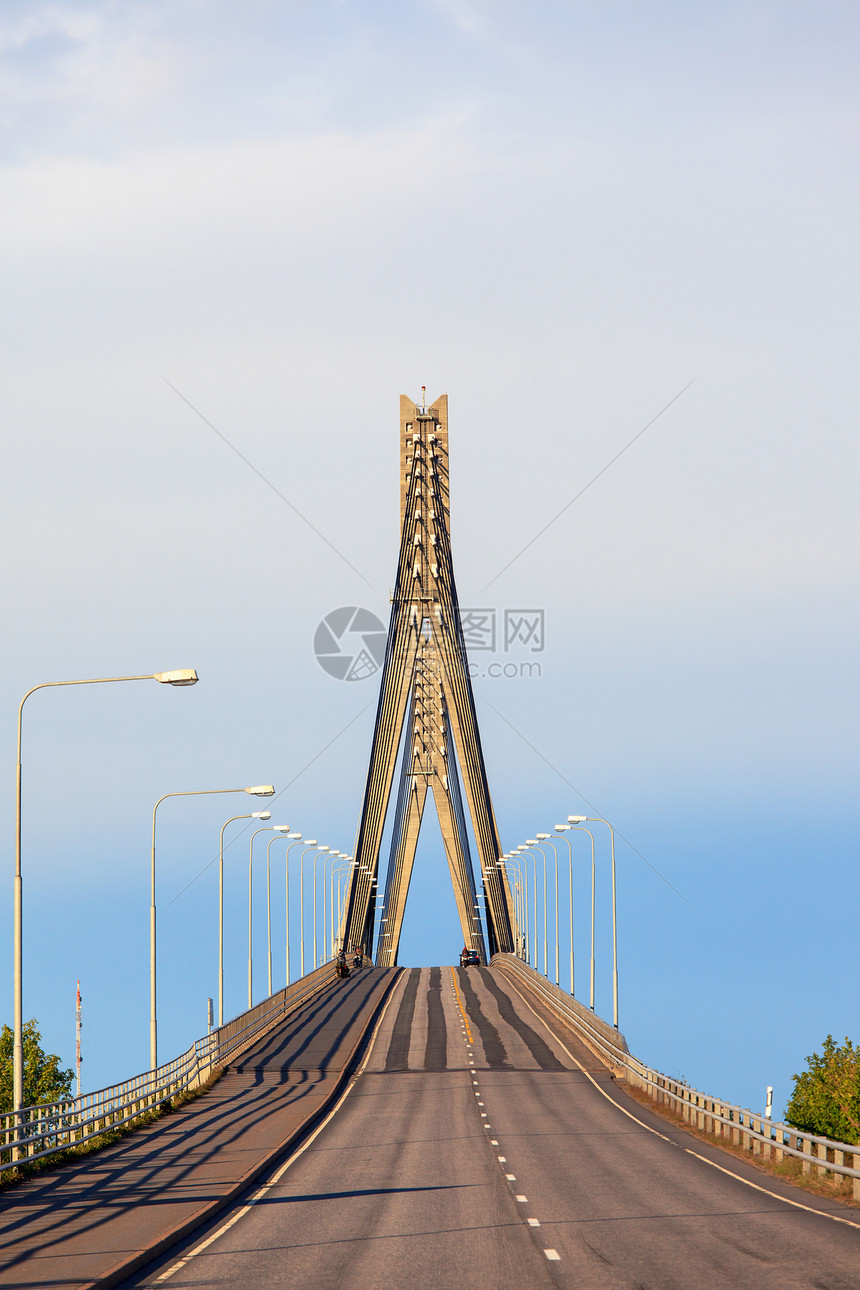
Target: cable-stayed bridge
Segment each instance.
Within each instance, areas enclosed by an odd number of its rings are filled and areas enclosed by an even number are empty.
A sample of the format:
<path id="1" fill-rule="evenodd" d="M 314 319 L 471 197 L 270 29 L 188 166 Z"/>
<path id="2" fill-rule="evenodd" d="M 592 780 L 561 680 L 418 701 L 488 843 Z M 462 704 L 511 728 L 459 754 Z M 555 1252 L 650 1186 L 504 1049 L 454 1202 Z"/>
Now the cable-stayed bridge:
<path id="1" fill-rule="evenodd" d="M 323 960 L 300 978 L 204 1036 L 178 1058 L 108 1090 L 0 1117 L 2 1162 L 17 1169 L 131 1128 L 129 1135 L 6 1192 L 0 1222 L 0 1286 L 339 1286 L 482 1287 L 846 1287 L 860 1285 L 860 1208 L 792 1185 L 784 1175 L 794 1162 L 807 1180 L 840 1178 L 860 1204 L 860 1147 L 815 1138 L 670 1078 L 631 1055 L 618 1025 L 618 969 L 613 956 L 614 1017 L 604 1020 L 594 1011 L 594 957 L 587 1004 L 549 979 L 546 887 L 542 903 L 543 972 L 539 971 L 537 866 L 528 907 L 528 870 L 501 846 L 484 761 L 460 618 L 450 541 L 447 397 L 428 406 L 401 398 L 399 427 L 401 538 L 388 638 L 362 808 L 339 915 L 323 928 Z M 428 790 L 439 818 L 445 856 L 437 880 L 451 880 L 465 945 L 480 965 L 401 969 L 397 955 Z M 361 958 L 346 979 L 336 977 L 333 959 L 340 950 Z M 391 809 L 394 819 L 387 857 L 380 854 Z M 525 855 L 549 840 L 540 834 L 524 843 Z"/>

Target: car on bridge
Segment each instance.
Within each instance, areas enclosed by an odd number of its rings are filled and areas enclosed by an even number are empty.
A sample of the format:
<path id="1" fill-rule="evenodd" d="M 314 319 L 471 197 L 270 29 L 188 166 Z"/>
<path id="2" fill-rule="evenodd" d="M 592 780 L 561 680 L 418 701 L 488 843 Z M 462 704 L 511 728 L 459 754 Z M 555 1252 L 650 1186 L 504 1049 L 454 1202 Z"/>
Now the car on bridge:
<path id="1" fill-rule="evenodd" d="M 471 950 L 465 947 L 460 954 L 460 966 L 480 966 L 481 962 L 480 954 L 475 950 Z"/>

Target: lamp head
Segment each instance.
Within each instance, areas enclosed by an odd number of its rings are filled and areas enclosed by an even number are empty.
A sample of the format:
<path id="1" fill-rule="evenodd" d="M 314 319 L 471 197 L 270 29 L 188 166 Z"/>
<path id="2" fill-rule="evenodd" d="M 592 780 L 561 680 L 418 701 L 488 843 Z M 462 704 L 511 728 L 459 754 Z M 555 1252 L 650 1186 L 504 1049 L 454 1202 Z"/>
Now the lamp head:
<path id="1" fill-rule="evenodd" d="M 286 825 L 282 826 L 273 826 L 273 831 L 289 835 L 290 831 L 290 826 Z"/>
<path id="2" fill-rule="evenodd" d="M 317 845 L 317 841 L 314 839 L 306 839 L 306 845 L 312 847 Z"/>
<path id="3" fill-rule="evenodd" d="M 537 833 L 537 840 L 547 840 L 550 835 L 546 833 Z"/>
<path id="4" fill-rule="evenodd" d="M 584 816 L 578 815 L 568 815 L 568 822 L 571 824 L 580 824 L 586 821 L 589 818 Z"/>
<path id="5" fill-rule="evenodd" d="M 289 839 L 299 840 L 302 836 L 300 832 L 292 832 L 287 835 Z"/>
<path id="6" fill-rule="evenodd" d="M 195 669 L 184 669 L 157 673 L 153 675 L 157 681 L 175 686 L 186 686 L 196 684 L 199 678 Z"/>
<path id="7" fill-rule="evenodd" d="M 554 826 L 556 831 L 560 832 L 569 830 L 571 827 L 571 825 L 562 823 Z"/>
<path id="8" fill-rule="evenodd" d="M 527 838 L 526 842 L 529 847 L 536 846 L 539 844 L 537 839 L 532 840 Z"/>
<path id="9" fill-rule="evenodd" d="M 271 817 L 271 812 L 267 810 L 268 811 L 256 812 L 252 813 L 251 818 L 263 820 L 269 820 Z"/>
<path id="10" fill-rule="evenodd" d="M 260 785 L 256 786 L 246 787 L 244 791 L 248 794 L 260 797 L 270 797 L 274 795 L 275 791 L 274 786 L 270 785 Z"/>

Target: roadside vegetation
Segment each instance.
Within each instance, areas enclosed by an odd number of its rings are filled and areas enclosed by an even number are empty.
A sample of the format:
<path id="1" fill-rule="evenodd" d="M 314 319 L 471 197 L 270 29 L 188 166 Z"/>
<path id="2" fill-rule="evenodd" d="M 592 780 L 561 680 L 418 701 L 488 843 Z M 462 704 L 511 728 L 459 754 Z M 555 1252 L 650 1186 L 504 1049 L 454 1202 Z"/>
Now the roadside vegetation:
<path id="1" fill-rule="evenodd" d="M 785 1121 L 802 1131 L 852 1144 L 860 1143 L 860 1050 L 846 1037 L 844 1045 L 837 1045 L 832 1036 L 828 1035 L 820 1052 L 815 1052 L 806 1058 L 808 1069 L 794 1076 L 794 1088 L 786 1108 Z"/>
<path id="2" fill-rule="evenodd" d="M 58 1055 L 45 1053 L 41 1045 L 41 1036 L 36 1019 L 32 1018 L 23 1025 L 23 1101 L 25 1106 L 37 1105 L 70 1098 L 74 1073 L 73 1069 L 62 1069 Z M 3 1025 L 0 1035 L 0 1114 L 11 1112 L 13 1103 L 13 1049 L 14 1035 L 11 1027 Z"/>

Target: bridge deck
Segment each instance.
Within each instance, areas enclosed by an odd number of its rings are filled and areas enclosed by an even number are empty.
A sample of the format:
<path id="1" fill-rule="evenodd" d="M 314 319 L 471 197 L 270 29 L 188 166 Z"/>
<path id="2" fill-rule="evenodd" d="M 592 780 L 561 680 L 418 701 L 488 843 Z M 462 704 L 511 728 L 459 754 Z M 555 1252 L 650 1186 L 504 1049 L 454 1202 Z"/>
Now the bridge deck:
<path id="1" fill-rule="evenodd" d="M 817 1208 L 854 1220 L 855 1213 L 799 1192 L 693 1139 L 627 1098 L 593 1056 L 557 1024 L 540 1016 L 503 975 L 488 969 L 411 970 L 398 983 L 363 1073 L 333 1119 L 294 1162 L 274 1176 L 240 1218 L 218 1236 L 218 1223 L 130 1284 L 149 1287 L 319 1288 L 404 1285 L 410 1290 L 505 1290 L 557 1286 L 602 1290 L 651 1286 L 666 1290 L 788 1289 L 818 1285 L 834 1289 L 858 1285 L 860 1229 L 838 1224 L 813 1211 Z M 809 1211 L 785 1204 L 779 1193 L 809 1206 Z M 709 1158 L 739 1176 L 730 1176 L 705 1162 Z"/>
<path id="2" fill-rule="evenodd" d="M 366 970 L 343 982 L 334 982 L 241 1057 L 205 1096 L 84 1162 L 29 1181 L 3 1195 L 0 1226 L 0 1286 L 84 1287 L 207 1212 L 225 1197 L 239 1192 L 330 1098 L 360 1034 L 365 1029 L 392 978 L 393 970 Z"/>

